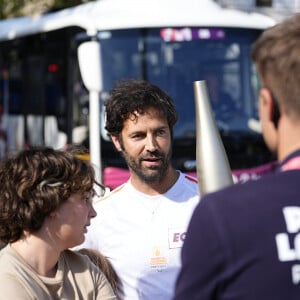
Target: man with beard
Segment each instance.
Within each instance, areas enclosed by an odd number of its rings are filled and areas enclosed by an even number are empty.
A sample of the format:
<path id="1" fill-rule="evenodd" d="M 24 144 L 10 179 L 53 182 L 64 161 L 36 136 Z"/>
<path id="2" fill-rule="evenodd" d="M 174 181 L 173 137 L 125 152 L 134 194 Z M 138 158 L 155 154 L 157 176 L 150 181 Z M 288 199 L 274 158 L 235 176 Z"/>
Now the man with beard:
<path id="1" fill-rule="evenodd" d="M 121 280 L 123 299 L 145 299 L 166 300 L 171 299 L 177 275 L 180 268 L 180 252 L 191 215 L 199 199 L 197 180 L 174 169 L 171 164 L 173 127 L 177 120 L 177 113 L 170 97 L 158 87 L 143 80 L 130 79 L 121 81 L 113 88 L 106 104 L 106 128 L 116 148 L 126 160 L 130 173 L 129 181 L 117 188 L 94 205 L 98 215 L 92 223 L 82 247 L 97 249 L 109 259 Z"/>

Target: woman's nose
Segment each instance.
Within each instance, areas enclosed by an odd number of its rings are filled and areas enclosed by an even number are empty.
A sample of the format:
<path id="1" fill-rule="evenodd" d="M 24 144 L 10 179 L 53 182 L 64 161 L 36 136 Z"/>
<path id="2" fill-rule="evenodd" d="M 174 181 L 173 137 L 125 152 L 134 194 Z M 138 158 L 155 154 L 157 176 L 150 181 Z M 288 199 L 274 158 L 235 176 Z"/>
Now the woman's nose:
<path id="1" fill-rule="evenodd" d="M 91 204 L 89 214 L 90 218 L 93 218 L 97 216 L 97 212 L 95 210 L 93 206 L 93 204 Z"/>

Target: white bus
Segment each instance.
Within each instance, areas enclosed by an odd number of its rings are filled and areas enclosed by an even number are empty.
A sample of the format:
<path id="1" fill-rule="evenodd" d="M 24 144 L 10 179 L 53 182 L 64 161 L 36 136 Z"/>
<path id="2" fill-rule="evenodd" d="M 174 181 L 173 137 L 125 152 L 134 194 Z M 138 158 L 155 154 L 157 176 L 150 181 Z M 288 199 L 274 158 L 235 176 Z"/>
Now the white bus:
<path id="1" fill-rule="evenodd" d="M 260 165 L 259 172 L 263 171 L 265 165 L 272 161 L 273 157 L 266 148 L 260 133 L 252 126 L 251 120 L 257 120 L 257 102 L 256 95 L 258 87 L 257 76 L 249 55 L 252 43 L 264 29 L 274 24 L 273 20 L 266 16 L 222 8 L 210 0 L 99 0 L 59 11 L 37 16 L 4 20 L 0 22 L 0 157 L 25 147 L 40 145 L 48 145 L 58 148 L 68 144 L 83 144 L 89 148 L 92 162 L 100 169 L 100 177 L 107 186 L 114 187 L 128 178 L 124 161 L 113 148 L 104 131 L 103 104 L 112 85 L 120 78 L 142 78 L 158 85 L 172 97 L 179 112 L 179 121 L 174 130 L 173 164 L 176 168 L 192 173 L 196 171 L 195 111 L 193 81 L 206 80 L 217 122 L 232 170 L 242 181 L 257 175 L 253 168 Z"/>

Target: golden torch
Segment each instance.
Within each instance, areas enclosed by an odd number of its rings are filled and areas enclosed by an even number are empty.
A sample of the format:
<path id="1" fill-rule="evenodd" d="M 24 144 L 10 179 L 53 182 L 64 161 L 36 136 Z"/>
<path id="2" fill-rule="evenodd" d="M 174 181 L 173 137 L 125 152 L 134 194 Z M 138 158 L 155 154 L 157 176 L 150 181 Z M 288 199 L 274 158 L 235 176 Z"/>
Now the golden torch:
<path id="1" fill-rule="evenodd" d="M 207 89 L 206 82 L 204 81 L 197 81 L 193 82 L 195 98 L 196 124 L 196 149 L 197 171 L 198 182 L 201 195 L 219 190 L 220 189 L 233 184 L 233 179 L 227 156 L 225 151 L 215 119 L 213 115 Z"/>

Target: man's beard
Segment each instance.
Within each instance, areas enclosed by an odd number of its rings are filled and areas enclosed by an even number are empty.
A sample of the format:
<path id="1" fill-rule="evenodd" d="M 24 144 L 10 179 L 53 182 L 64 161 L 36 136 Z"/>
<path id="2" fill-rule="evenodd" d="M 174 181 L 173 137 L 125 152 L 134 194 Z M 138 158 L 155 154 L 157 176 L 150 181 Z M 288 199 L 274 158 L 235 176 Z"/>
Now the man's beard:
<path id="1" fill-rule="evenodd" d="M 123 149 L 122 154 L 130 170 L 134 173 L 143 181 L 150 184 L 153 183 L 158 182 L 166 176 L 167 170 L 170 164 L 171 156 L 171 150 L 166 156 L 163 152 L 156 151 L 146 156 L 138 157 L 134 157 L 130 156 L 124 148 Z M 148 158 L 160 158 L 161 164 L 157 166 L 143 167 L 143 161 Z"/>

